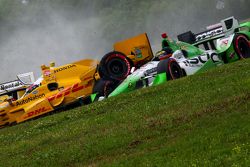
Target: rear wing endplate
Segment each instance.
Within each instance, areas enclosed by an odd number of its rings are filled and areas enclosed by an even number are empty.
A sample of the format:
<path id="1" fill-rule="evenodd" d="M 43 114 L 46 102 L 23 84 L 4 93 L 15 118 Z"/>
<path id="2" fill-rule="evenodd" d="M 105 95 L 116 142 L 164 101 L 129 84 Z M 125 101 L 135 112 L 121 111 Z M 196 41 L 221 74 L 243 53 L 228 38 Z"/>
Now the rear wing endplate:
<path id="1" fill-rule="evenodd" d="M 222 37 L 231 35 L 231 34 L 235 33 L 235 31 L 239 26 L 239 22 L 233 16 L 228 18 L 227 18 L 220 21 L 221 22 L 207 27 L 207 30 L 203 32 L 196 34 L 190 31 L 183 33 L 177 36 L 178 40 L 192 44 L 196 45 L 196 44 L 198 45 L 202 43 L 217 39 Z"/>

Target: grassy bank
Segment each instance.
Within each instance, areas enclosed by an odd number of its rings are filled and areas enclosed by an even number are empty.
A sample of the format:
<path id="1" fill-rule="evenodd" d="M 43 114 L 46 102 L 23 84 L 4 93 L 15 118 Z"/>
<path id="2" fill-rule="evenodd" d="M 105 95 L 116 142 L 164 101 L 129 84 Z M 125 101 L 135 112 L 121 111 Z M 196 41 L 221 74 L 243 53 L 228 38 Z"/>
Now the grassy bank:
<path id="1" fill-rule="evenodd" d="M 250 111 L 250 60 L 244 60 L 217 68 L 202 74 L 187 77 L 158 86 L 140 90 L 81 107 L 11 127 L 0 129 L 0 166 L 136 166 L 229 166 L 246 166 L 250 164 Z"/>

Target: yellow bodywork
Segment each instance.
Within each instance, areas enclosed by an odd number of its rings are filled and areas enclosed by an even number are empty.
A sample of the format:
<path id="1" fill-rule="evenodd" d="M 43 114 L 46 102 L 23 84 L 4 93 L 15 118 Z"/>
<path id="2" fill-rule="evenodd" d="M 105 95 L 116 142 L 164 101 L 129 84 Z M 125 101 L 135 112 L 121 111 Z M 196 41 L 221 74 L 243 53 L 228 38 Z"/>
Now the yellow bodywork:
<path id="1" fill-rule="evenodd" d="M 6 101 L 9 97 L 8 95 L 4 95 L 0 96 L 0 104 Z"/>
<path id="2" fill-rule="evenodd" d="M 82 60 L 70 64 L 62 65 L 64 66 L 55 67 L 55 63 L 51 62 L 50 66 L 42 65 L 41 67 L 42 73 L 42 77 L 38 79 L 35 83 L 28 88 L 23 96 L 14 101 L 9 98 L 5 96 L 0 98 L 0 127 L 1 127 L 15 123 L 19 123 L 33 118 L 44 114 L 52 111 L 62 106 L 75 102 L 80 99 L 84 99 L 89 97 L 93 92 L 93 88 L 95 84 L 96 80 L 100 79 L 100 75 L 97 71 L 97 67 L 99 63 L 97 60 Z M 114 50 L 121 52 L 127 56 L 135 66 L 139 66 L 145 64 L 153 58 L 153 55 L 149 41 L 146 33 L 118 42 L 114 44 Z"/>
<path id="3" fill-rule="evenodd" d="M 123 41 L 118 42 L 114 44 L 114 51 L 118 51 L 121 52 L 127 56 L 133 62 L 135 66 L 138 64 L 144 64 L 150 61 L 153 57 L 153 55 L 149 40 L 146 33 L 144 33 L 137 36 L 127 39 Z"/>
<path id="4" fill-rule="evenodd" d="M 36 82 L 28 88 L 26 92 L 23 97 L 15 101 L 9 101 L 0 103 L 0 126 L 8 125 L 14 123 L 19 123 L 52 111 L 59 107 L 75 102 L 80 99 L 88 98 L 92 93 L 93 87 L 95 83 L 96 71 L 97 66 L 99 62 L 95 60 L 84 60 L 76 62 L 57 67 L 54 67 L 53 63 L 48 67 L 44 65 L 41 66 L 42 72 L 42 76 L 39 82 Z"/>
<path id="5" fill-rule="evenodd" d="M 24 95 L 25 91 L 25 89 L 28 87 L 25 85 L 16 90 L 12 91 L 11 90 L 11 94 L 13 92 L 15 92 L 16 96 L 17 100 L 18 99 Z M 14 98 L 8 95 L 8 91 L 6 94 L 0 95 L 0 104 L 6 101 L 10 98 Z"/>

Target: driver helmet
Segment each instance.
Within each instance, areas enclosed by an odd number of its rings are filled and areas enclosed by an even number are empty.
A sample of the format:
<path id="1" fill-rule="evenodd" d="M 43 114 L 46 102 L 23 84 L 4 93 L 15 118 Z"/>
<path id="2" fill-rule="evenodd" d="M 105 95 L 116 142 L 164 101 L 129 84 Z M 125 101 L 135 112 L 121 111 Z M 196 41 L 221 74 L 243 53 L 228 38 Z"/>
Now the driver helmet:
<path id="1" fill-rule="evenodd" d="M 160 51 L 156 53 L 156 58 L 157 56 L 159 60 L 163 60 L 168 58 L 172 56 L 173 52 L 174 51 L 170 48 L 165 48 Z"/>

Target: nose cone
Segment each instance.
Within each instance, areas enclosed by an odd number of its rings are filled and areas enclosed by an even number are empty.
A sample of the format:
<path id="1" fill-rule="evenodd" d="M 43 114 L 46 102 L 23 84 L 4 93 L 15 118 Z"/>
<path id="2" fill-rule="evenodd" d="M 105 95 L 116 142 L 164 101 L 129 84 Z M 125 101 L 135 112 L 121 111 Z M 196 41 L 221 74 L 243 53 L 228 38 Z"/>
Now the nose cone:
<path id="1" fill-rule="evenodd" d="M 4 125 L 8 125 L 9 124 L 8 119 L 9 121 L 8 116 L 6 112 L 6 107 L 8 107 L 8 102 L 4 102 L 0 104 L 0 128 L 6 126 Z"/>
<path id="2" fill-rule="evenodd" d="M 129 80 L 125 81 L 127 82 L 123 82 L 107 97 L 110 97 L 118 95 L 122 93 L 128 92 L 133 90 L 135 88 L 133 88 L 135 84 L 131 81 Z"/>
<path id="3" fill-rule="evenodd" d="M 129 92 L 136 89 L 136 82 L 139 81 L 143 74 L 143 72 L 136 70 L 133 74 L 129 75 L 117 88 L 107 97 L 115 96 L 122 93 Z"/>
<path id="4" fill-rule="evenodd" d="M 10 104 L 6 101 L 2 101 L 0 104 L 0 114 L 3 109 L 4 111 L 6 107 L 7 108 L 9 105 Z"/>
<path id="5" fill-rule="evenodd" d="M 122 93 L 129 92 L 136 89 L 136 82 L 140 79 L 140 75 L 138 75 L 134 74 L 136 75 L 131 75 L 126 78 L 128 79 L 125 79 L 111 94 L 107 97 L 115 96 Z"/>

